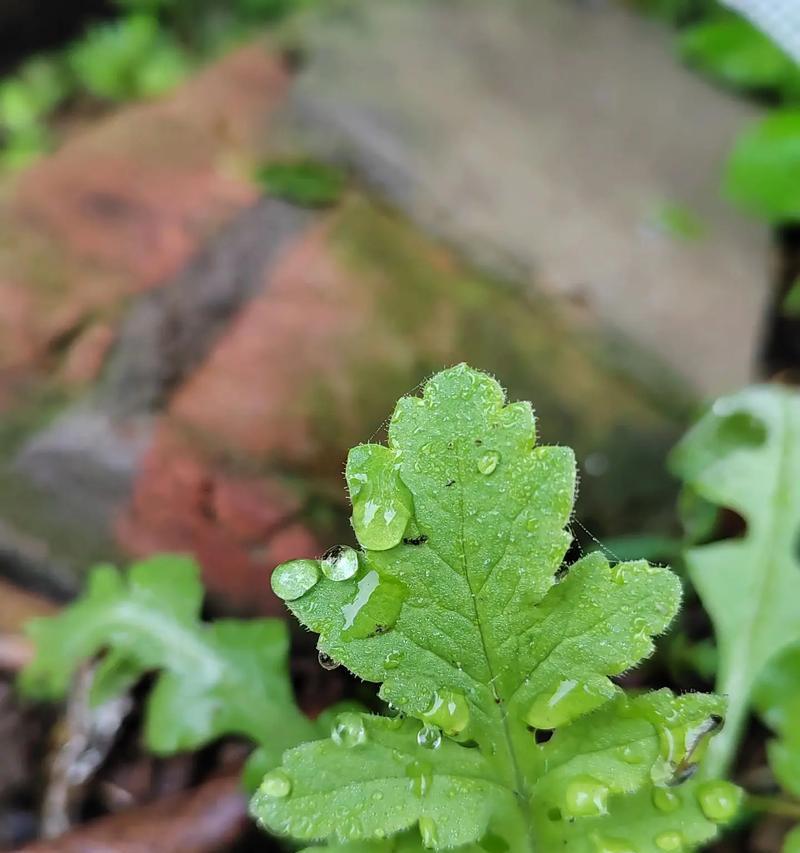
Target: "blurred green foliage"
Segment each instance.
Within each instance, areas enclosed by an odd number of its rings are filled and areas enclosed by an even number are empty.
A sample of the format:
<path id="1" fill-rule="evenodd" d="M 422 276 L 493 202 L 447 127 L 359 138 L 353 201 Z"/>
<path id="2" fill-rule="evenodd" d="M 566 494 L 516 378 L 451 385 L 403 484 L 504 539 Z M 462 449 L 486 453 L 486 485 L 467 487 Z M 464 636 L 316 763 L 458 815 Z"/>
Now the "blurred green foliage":
<path id="1" fill-rule="evenodd" d="M 653 211 L 652 224 L 655 229 L 677 240 L 691 242 L 699 240 L 706 236 L 706 226 L 702 219 L 691 209 L 683 205 L 673 202 L 665 202 Z"/>
<path id="2" fill-rule="evenodd" d="M 23 167 L 52 146 L 54 120 L 63 107 L 88 99 L 106 104 L 156 96 L 168 91 L 202 62 L 218 54 L 259 27 L 275 25 L 314 0 L 113 0 L 120 13 L 115 19 L 93 25 L 82 36 L 59 52 L 34 57 L 0 82 L 0 173 Z"/>
<path id="3" fill-rule="evenodd" d="M 773 108 L 765 118 L 743 132 L 735 142 L 726 169 L 724 181 L 727 195 L 744 208 L 775 225 L 800 222 L 800 65 L 766 35 L 744 18 L 730 11 L 714 0 L 637 0 L 636 5 L 669 21 L 678 27 L 677 52 L 684 62 L 719 84 L 763 99 Z"/>
<path id="4" fill-rule="evenodd" d="M 0 169 L 22 167 L 48 148 L 50 143 L 50 136 L 43 121 L 60 102 L 65 94 L 65 83 L 63 69 L 58 62 L 36 58 L 24 64 L 14 77 L 0 82 L 0 137 L 3 141 L 0 151 Z"/>
<path id="5" fill-rule="evenodd" d="M 95 27 L 80 41 L 68 51 L 68 62 L 75 77 L 87 92 L 99 98 L 111 101 L 121 101 L 158 95 L 170 89 L 184 77 L 191 66 L 189 56 L 176 40 L 163 31 L 154 17 L 143 15 L 132 15 L 117 21 Z"/>
<path id="6" fill-rule="evenodd" d="M 748 209 L 775 224 L 800 221 L 800 109 L 795 108 L 775 111 L 741 135 L 736 142 L 728 164 L 725 181 L 728 194 Z"/>
<path id="7" fill-rule="evenodd" d="M 744 19 L 731 14 L 716 16 L 687 28 L 679 37 L 679 51 L 685 61 L 723 84 L 747 91 L 773 91 L 793 98 L 800 94 L 800 67 L 769 38 Z"/>
<path id="8" fill-rule="evenodd" d="M 300 160 L 278 161 L 265 165 L 258 173 L 259 181 L 267 193 L 303 207 L 325 207 L 335 203 L 341 195 L 345 187 L 346 181 L 345 175 L 338 169 L 329 165 L 311 160 Z"/>

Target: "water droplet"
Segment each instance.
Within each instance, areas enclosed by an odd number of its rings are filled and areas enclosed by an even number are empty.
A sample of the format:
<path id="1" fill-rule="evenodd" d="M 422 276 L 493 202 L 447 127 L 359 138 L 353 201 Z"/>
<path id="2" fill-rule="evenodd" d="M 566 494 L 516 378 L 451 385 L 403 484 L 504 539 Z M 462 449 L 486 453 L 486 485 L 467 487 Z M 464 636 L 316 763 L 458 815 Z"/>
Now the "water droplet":
<path id="1" fill-rule="evenodd" d="M 660 811 L 666 813 L 671 813 L 677 810 L 680 806 L 680 798 L 675 792 L 663 787 L 654 787 L 652 795 L 652 800 L 655 807 Z"/>
<path id="2" fill-rule="evenodd" d="M 484 475 L 490 475 L 495 471 L 500 461 L 500 453 L 496 451 L 490 450 L 482 453 L 477 462 L 477 470 Z"/>
<path id="3" fill-rule="evenodd" d="M 596 849 L 597 853 L 637 853 L 637 850 L 627 841 L 615 838 L 597 838 L 596 842 Z"/>
<path id="4" fill-rule="evenodd" d="M 398 668 L 403 658 L 403 653 L 397 649 L 388 653 L 384 659 L 384 668 L 388 670 L 393 670 Z"/>
<path id="5" fill-rule="evenodd" d="M 609 790 L 604 784 L 592 777 L 584 775 L 580 775 L 571 780 L 566 789 L 564 801 L 564 810 L 570 815 L 576 817 L 587 817 L 605 815 L 607 811 L 607 802 Z"/>
<path id="6" fill-rule="evenodd" d="M 345 712 L 338 716 L 333 726 L 331 733 L 331 738 L 337 745 L 349 748 L 355 747 L 366 742 L 367 738 L 367 734 L 363 720 L 360 714 L 353 712 Z"/>
<path id="7" fill-rule="evenodd" d="M 441 728 L 445 734 L 452 736 L 460 734 L 467 727 L 469 720 L 469 707 L 466 699 L 460 692 L 443 689 L 433 693 L 431 705 L 421 715 L 423 719 Z"/>
<path id="8" fill-rule="evenodd" d="M 430 849 L 438 847 L 438 831 L 435 823 L 432 818 L 425 816 L 419 817 L 419 829 L 423 846 Z"/>
<path id="9" fill-rule="evenodd" d="M 417 741 L 420 746 L 429 749 L 437 749 L 441 746 L 442 736 L 441 731 L 437 726 L 426 723 L 419 730 L 417 736 Z"/>
<path id="10" fill-rule="evenodd" d="M 315 586 L 320 576 L 319 561 L 308 559 L 299 559 L 286 562 L 276 567 L 271 576 L 271 586 L 276 595 L 284 601 L 290 601 L 298 599 Z"/>
<path id="11" fill-rule="evenodd" d="M 420 798 L 424 797 L 431 785 L 433 780 L 433 769 L 429 763 L 422 761 L 414 761 L 408 765 L 405 772 L 410 781 L 410 789 L 415 795 Z"/>
<path id="12" fill-rule="evenodd" d="M 318 664 L 324 669 L 330 671 L 337 669 L 341 664 L 335 660 L 325 652 L 321 650 L 318 650 Z"/>
<path id="13" fill-rule="evenodd" d="M 383 551 L 396 546 L 401 540 L 413 512 L 413 500 L 410 492 L 401 479 L 393 452 L 383 445 L 367 444 L 352 449 L 347 460 L 346 476 L 353 506 L 352 519 L 353 528 L 360 543 L 366 549 Z"/>
<path id="14" fill-rule="evenodd" d="M 321 568 L 326 577 L 335 581 L 343 581 L 351 578 L 358 572 L 358 554 L 354 549 L 348 546 L 335 546 L 324 555 L 321 562 Z"/>
<path id="15" fill-rule="evenodd" d="M 621 756 L 624 762 L 634 765 L 642 763 L 646 757 L 646 749 L 640 744 L 629 744 L 622 749 Z"/>
<path id="16" fill-rule="evenodd" d="M 671 852 L 683 850 L 683 837 L 681 833 L 676 831 L 668 831 L 658 834 L 654 840 L 655 845 L 661 850 Z"/>
<path id="17" fill-rule="evenodd" d="M 353 638 L 362 639 L 389 631 L 395 624 L 407 595 L 407 589 L 404 584 L 393 578 L 382 576 L 375 570 L 371 570 L 358 582 L 356 597 L 340 609 L 344 618 L 343 637 L 349 639 Z"/>
<path id="18" fill-rule="evenodd" d="M 270 798 L 285 798 L 291 793 L 292 787 L 292 782 L 289 776 L 281 769 L 275 769 L 265 776 L 259 788 L 259 793 Z"/>
<path id="19" fill-rule="evenodd" d="M 742 794 L 741 789 L 732 783 L 722 780 L 706 782 L 700 785 L 697 792 L 698 801 L 701 809 L 706 817 L 713 822 L 720 823 L 728 821 L 735 816 L 739 808 Z"/>
<path id="20" fill-rule="evenodd" d="M 538 729 L 553 729 L 563 725 L 595 709 L 606 702 L 615 692 L 615 688 L 606 678 L 598 676 L 583 682 L 573 679 L 562 679 L 537 695 L 524 717 L 526 723 Z"/>

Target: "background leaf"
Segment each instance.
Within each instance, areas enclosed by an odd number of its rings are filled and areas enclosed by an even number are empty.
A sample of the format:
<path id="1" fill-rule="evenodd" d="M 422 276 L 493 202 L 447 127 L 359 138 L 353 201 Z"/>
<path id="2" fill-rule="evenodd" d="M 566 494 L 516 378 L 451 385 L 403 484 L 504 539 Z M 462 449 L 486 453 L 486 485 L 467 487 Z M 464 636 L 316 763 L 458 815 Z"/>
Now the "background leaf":
<path id="1" fill-rule="evenodd" d="M 153 670 L 160 673 L 148 702 L 145 728 L 148 747 L 159 755 L 195 748 L 225 734 L 242 734 L 261 746 L 261 762 L 275 764 L 285 748 L 317 735 L 314 726 L 296 709 L 287 670 L 288 634 L 281 620 L 221 621 L 208 625 L 199 620 L 203 592 L 195 562 L 179 556 L 160 556 L 134 565 L 125 577 L 108 565 L 93 570 L 86 594 L 56 617 L 31 621 L 29 631 L 38 648 L 36 658 L 24 672 L 20 684 L 27 694 L 55 700 L 66 694 L 73 673 L 83 661 L 106 652 L 94 689 L 94 701 L 106 700 Z"/>
<path id="2" fill-rule="evenodd" d="M 775 111 L 743 133 L 738 137 L 726 168 L 725 187 L 730 197 L 752 212 L 774 223 L 795 222 L 800 219 L 800 109 L 784 109 Z"/>
<path id="3" fill-rule="evenodd" d="M 727 727 L 712 745 L 708 765 L 709 773 L 724 773 L 730 763 L 745 720 L 754 687 L 770 659 L 800 640 L 800 563 L 797 552 L 800 529 L 800 395 L 778 386 L 754 388 L 719 400 L 678 445 L 672 456 L 672 469 L 704 500 L 742 515 L 747 525 L 744 536 L 690 548 L 685 557 L 689 575 L 713 622 L 719 653 L 718 690 L 729 698 Z"/>

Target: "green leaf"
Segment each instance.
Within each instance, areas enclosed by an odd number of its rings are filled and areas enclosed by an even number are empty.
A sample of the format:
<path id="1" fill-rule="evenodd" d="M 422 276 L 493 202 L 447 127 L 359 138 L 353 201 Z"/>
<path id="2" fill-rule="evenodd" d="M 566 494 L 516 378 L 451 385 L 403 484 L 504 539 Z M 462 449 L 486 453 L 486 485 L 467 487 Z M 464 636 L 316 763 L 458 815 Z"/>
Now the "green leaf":
<path id="1" fill-rule="evenodd" d="M 300 206 L 314 208 L 327 207 L 337 202 L 345 189 L 346 181 L 344 174 L 338 169 L 326 164 L 306 159 L 278 161 L 267 164 L 258 171 L 257 178 L 267 193 Z"/>
<path id="2" fill-rule="evenodd" d="M 800 853 L 800 827 L 797 827 L 788 834 L 784 840 L 783 853 Z"/>
<path id="3" fill-rule="evenodd" d="M 775 111 L 740 135 L 727 164 L 725 184 L 728 195 L 748 210 L 774 223 L 795 222 L 800 219 L 800 109 L 786 109 Z"/>
<path id="4" fill-rule="evenodd" d="M 425 845 L 440 849 L 480 841 L 489 833 L 514 851 L 562 849 L 561 843 L 590 845 L 598 818 L 610 836 L 638 839 L 638 830 L 616 814 L 637 791 L 650 798 L 658 786 L 680 781 L 700 757 L 725 708 L 720 698 L 696 695 L 677 698 L 665 691 L 628 700 L 612 680 L 653 652 L 652 637 L 666 630 L 680 603 L 680 582 L 671 572 L 640 561 L 612 566 L 597 552 L 559 573 L 570 538 L 565 528 L 571 516 L 575 485 L 575 460 L 569 448 L 536 446 L 533 414 L 529 403 L 505 404 L 504 392 L 492 378 L 462 365 L 432 377 L 421 396 L 401 399 L 390 422 L 388 447 L 362 446 L 351 452 L 346 471 L 353 505 L 353 526 L 363 550 L 340 546 L 325 555 L 317 583 L 286 603 L 305 625 L 320 634 L 318 648 L 365 680 L 381 683 L 380 693 L 407 721 L 350 714 L 338 721 L 330 739 L 288 751 L 282 768 L 268 775 L 253 804 L 253 812 L 268 828 L 306 840 L 334 837 L 340 842 L 377 839 L 418 826 Z M 281 589 L 296 567 L 293 562 L 276 570 L 275 589 Z M 670 821 L 674 829 L 693 818 L 680 806 Z M 696 836 L 712 837 L 716 823 L 705 819 Z M 536 731 L 557 729 L 547 743 L 537 743 Z"/>
<path id="5" fill-rule="evenodd" d="M 219 621 L 208 625 L 199 619 L 203 593 L 195 563 L 186 557 L 160 556 L 134 565 L 125 577 L 110 566 L 97 567 L 91 574 L 85 595 L 57 616 L 31 621 L 28 630 L 37 647 L 37 656 L 23 673 L 20 685 L 28 695 L 55 700 L 65 695 L 75 670 L 84 661 L 106 651 L 93 688 L 93 701 L 104 701 L 137 681 L 145 672 L 160 672 L 148 702 L 145 728 L 148 747 L 159 755 L 193 749 L 224 734 L 236 733 L 250 738 L 262 747 L 273 765 L 284 749 L 316 734 L 313 725 L 302 716 L 294 704 L 287 666 L 288 634 L 281 620 Z"/>
<path id="6" fill-rule="evenodd" d="M 68 51 L 68 60 L 73 73 L 82 87 L 95 97 L 115 101 L 154 96 L 169 90 L 185 77 L 189 69 L 189 59 L 178 43 L 161 29 L 155 16 L 136 14 L 111 23 L 96 25 Z"/>
<path id="7" fill-rule="evenodd" d="M 800 718 L 800 647 L 795 646 L 788 649 L 769 662 L 756 685 L 753 694 L 754 705 L 764 721 L 778 737 L 767 745 L 769 761 L 777 780 L 788 794 L 800 797 L 800 727 L 797 722 Z"/>
<path id="8" fill-rule="evenodd" d="M 717 401 L 677 447 L 672 456 L 672 468 L 697 495 L 719 507 L 733 510 L 743 517 L 748 527 L 742 537 L 694 547 L 685 554 L 688 572 L 713 622 L 719 654 L 718 690 L 729 699 L 727 727 L 712 745 L 708 763 L 709 773 L 723 773 L 730 763 L 751 702 L 754 687 L 770 659 L 800 640 L 800 566 L 797 553 L 797 521 L 800 516 L 800 396 L 788 389 L 767 386 L 750 389 Z"/>
<path id="9" fill-rule="evenodd" d="M 733 15 L 727 15 L 710 19 L 690 27 L 683 31 L 678 40 L 679 52 L 685 61 L 722 83 L 736 88 L 750 90 L 776 90 L 794 94 L 798 92 L 800 77 L 797 64 L 766 35 L 743 18 Z"/>

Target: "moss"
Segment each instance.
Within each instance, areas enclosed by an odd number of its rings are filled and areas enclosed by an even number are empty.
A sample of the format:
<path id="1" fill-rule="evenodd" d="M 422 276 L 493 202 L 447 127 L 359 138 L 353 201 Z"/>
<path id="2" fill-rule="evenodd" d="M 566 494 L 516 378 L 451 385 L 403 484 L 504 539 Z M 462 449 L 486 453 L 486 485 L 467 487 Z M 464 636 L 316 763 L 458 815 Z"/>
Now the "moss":
<path id="1" fill-rule="evenodd" d="M 363 298 L 374 302 L 371 324 L 349 354 L 362 422 L 379 424 L 388 402 L 443 365 L 463 360 L 500 377 L 512 398 L 534 400 L 544 442 L 560 440 L 575 447 L 580 463 L 591 456 L 590 473 L 583 481 L 580 513 L 605 532 L 619 532 L 652 517 L 674 489 L 663 470 L 663 458 L 684 424 L 685 410 L 679 406 L 654 406 L 650 390 L 614 370 L 614 357 L 604 353 L 605 339 L 567 321 L 550 303 L 521 288 L 467 270 L 448 250 L 432 244 L 402 219 L 355 197 L 343 209 L 332 238 L 340 260 L 363 289 Z M 329 416 L 336 406 L 319 406 L 320 431 L 337 432 Z M 625 457 L 637 459 L 634 469 L 622 462 Z"/>

